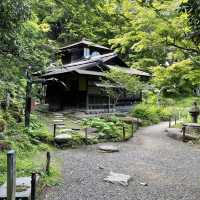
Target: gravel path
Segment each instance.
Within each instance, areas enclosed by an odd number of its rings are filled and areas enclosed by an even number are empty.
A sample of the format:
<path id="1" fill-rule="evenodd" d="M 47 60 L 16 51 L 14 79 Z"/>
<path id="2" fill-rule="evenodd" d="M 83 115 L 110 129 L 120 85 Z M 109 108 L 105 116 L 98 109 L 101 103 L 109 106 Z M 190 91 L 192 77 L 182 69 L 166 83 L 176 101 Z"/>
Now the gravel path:
<path id="1" fill-rule="evenodd" d="M 77 149 L 73 149 L 57 152 L 55 156 L 63 159 L 63 172 L 64 184 L 53 188 L 48 188 L 42 200 L 200 200 L 200 150 L 196 147 L 172 139 L 166 136 L 164 130 L 167 126 L 167 123 L 162 123 L 160 124 L 140 129 L 132 140 L 122 143 L 115 143 L 120 149 L 120 153 L 101 153 L 97 151 L 97 145 L 90 146 Z M 114 172 L 127 174 L 132 176 L 133 178 L 128 187 L 116 185 L 104 182 L 103 179 L 108 175 L 111 170 Z M 140 182 L 146 182 L 149 186 L 142 186 Z"/>

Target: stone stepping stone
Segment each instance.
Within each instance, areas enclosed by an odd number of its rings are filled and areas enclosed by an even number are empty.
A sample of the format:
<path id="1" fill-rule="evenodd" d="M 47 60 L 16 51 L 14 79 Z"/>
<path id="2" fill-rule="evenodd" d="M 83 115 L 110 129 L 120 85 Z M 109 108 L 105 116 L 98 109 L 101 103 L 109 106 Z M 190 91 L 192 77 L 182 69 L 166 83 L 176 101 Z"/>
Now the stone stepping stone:
<path id="1" fill-rule="evenodd" d="M 62 120 L 53 120 L 54 123 L 64 123 L 64 121 Z"/>
<path id="2" fill-rule="evenodd" d="M 22 178 L 17 178 L 16 181 L 16 199 L 26 199 L 28 200 L 30 198 L 31 190 L 31 177 L 20 177 Z M 4 183 L 0 188 L 0 199 L 6 199 L 7 197 L 7 183 Z M 37 182 L 39 177 L 37 175 Z"/>
<path id="3" fill-rule="evenodd" d="M 56 128 L 61 129 L 65 129 L 67 127 L 64 125 L 57 125 Z"/>
<path id="4" fill-rule="evenodd" d="M 72 135 L 70 134 L 60 134 L 55 137 L 55 141 L 58 143 L 66 143 L 72 140 Z"/>
<path id="5" fill-rule="evenodd" d="M 98 151 L 99 150 L 102 152 L 108 153 L 119 152 L 119 151 L 118 147 L 111 145 L 107 144 L 105 145 L 101 145 L 98 147 Z"/>
<path id="6" fill-rule="evenodd" d="M 131 176 L 129 175 L 122 174 L 111 172 L 110 173 L 105 179 L 104 177 L 104 181 L 109 182 L 115 184 L 119 184 L 123 186 L 128 186 L 129 184 L 130 179 L 131 181 Z"/>

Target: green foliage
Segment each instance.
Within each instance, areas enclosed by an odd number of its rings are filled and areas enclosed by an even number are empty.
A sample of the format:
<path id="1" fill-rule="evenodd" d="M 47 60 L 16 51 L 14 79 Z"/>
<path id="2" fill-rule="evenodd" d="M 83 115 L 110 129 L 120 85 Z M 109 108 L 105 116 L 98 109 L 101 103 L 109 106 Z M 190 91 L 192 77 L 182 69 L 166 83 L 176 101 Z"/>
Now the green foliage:
<path id="1" fill-rule="evenodd" d="M 172 94 L 176 96 L 192 94 L 194 89 L 199 87 L 200 85 L 199 77 L 200 71 L 199 67 L 196 67 L 191 60 L 187 59 L 189 60 L 184 60 L 180 62 L 174 64 L 166 68 L 162 67 L 158 67 L 154 68 L 153 79 L 152 81 L 154 85 L 158 88 L 166 87 L 167 86 L 165 93 Z"/>
<path id="2" fill-rule="evenodd" d="M 147 123 L 149 122 L 151 124 L 159 123 L 162 119 L 162 121 L 168 120 L 171 115 L 171 114 L 168 109 L 167 109 L 163 107 L 159 107 L 159 109 L 156 105 L 146 104 L 141 103 L 133 107 L 132 111 L 131 112 L 133 116 L 141 119 L 147 122 Z"/>
<path id="3" fill-rule="evenodd" d="M 5 132 L 4 130 L 5 135 L 5 139 L 0 142 L 0 166 L 1 171 L 0 176 L 0 184 L 5 181 L 6 173 L 6 150 L 10 149 L 14 149 L 16 151 L 17 159 L 17 176 L 28 176 L 34 171 L 43 172 L 42 166 L 46 163 L 44 158 L 40 159 L 41 156 L 45 154 L 43 153 L 50 150 L 50 146 L 48 144 L 52 139 L 47 129 L 38 119 L 35 115 L 30 118 L 32 118 L 31 122 L 31 126 L 29 130 L 25 128 L 23 123 L 18 123 L 11 112 L 7 111 L 8 112 L 2 112 L 0 115 L 2 119 L 0 121 L 4 121 L 7 125 Z M 1 148 L 2 147 L 7 147 L 5 148 Z"/>
<path id="4" fill-rule="evenodd" d="M 141 91 L 143 87 L 143 83 L 140 81 L 139 77 L 133 76 L 127 73 L 124 73 L 122 70 L 115 68 L 108 71 L 104 72 L 104 75 L 106 79 L 102 79 L 102 84 L 105 85 L 103 91 L 113 99 L 114 99 L 115 104 L 116 104 L 119 98 L 124 95 L 124 92 L 126 92 L 126 95 L 131 95 L 136 94 Z M 115 87 L 115 85 L 119 86 L 120 87 Z"/>
<path id="5" fill-rule="evenodd" d="M 0 132 L 4 132 L 6 128 L 6 121 L 2 119 L 0 119 Z"/>
<path id="6" fill-rule="evenodd" d="M 199 14 L 200 10 L 200 2 L 197 0 L 186 0 L 188 1 L 183 1 L 180 7 L 180 9 L 182 12 L 186 12 L 188 13 L 189 23 L 191 27 L 194 32 L 191 34 L 191 38 L 198 44 L 200 41 L 199 33 L 200 25 L 200 18 Z"/>
<path id="7" fill-rule="evenodd" d="M 108 140 L 119 139 L 121 138 L 121 134 L 120 131 L 122 128 L 123 124 L 120 120 L 120 119 L 116 117 L 112 117 L 108 119 L 95 117 L 96 118 L 92 118 L 86 119 L 84 120 L 83 125 L 89 127 L 97 128 L 99 134 L 98 137 L 100 139 L 106 139 Z"/>

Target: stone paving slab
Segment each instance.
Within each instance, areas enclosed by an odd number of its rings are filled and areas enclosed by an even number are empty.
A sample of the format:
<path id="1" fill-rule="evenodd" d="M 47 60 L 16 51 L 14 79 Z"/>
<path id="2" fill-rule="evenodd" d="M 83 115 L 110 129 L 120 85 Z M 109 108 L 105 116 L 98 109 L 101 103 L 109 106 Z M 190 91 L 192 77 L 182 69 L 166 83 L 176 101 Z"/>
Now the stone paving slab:
<path id="1" fill-rule="evenodd" d="M 62 120 L 53 120 L 54 123 L 64 123 L 64 121 Z"/>
<path id="2" fill-rule="evenodd" d="M 105 179 L 104 177 L 104 181 L 109 182 L 115 184 L 119 184 L 123 186 L 128 186 L 130 179 L 131 181 L 131 176 L 123 174 L 111 172 L 110 173 Z"/>
<path id="3" fill-rule="evenodd" d="M 102 145 L 98 146 L 98 150 L 101 150 L 99 151 L 110 153 L 115 152 L 119 152 L 119 151 L 118 147 L 117 147 L 113 145 L 107 144 Z"/>
<path id="4" fill-rule="evenodd" d="M 25 200 L 27 199 L 28 200 L 30 196 L 31 192 L 31 177 L 23 177 L 21 178 L 17 178 L 16 181 L 16 198 L 22 199 Z M 0 200 L 3 200 L 7 198 L 7 183 L 4 183 L 0 188 Z"/>

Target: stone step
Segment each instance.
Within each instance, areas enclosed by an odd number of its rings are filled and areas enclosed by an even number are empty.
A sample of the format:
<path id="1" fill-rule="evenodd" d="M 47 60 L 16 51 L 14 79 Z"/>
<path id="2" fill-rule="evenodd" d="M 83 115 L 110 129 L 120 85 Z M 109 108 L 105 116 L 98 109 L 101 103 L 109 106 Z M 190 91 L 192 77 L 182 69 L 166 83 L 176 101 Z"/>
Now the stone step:
<path id="1" fill-rule="evenodd" d="M 18 177 L 20 178 L 16 178 L 16 199 L 24 200 L 28 200 L 30 199 L 31 189 L 31 177 Z M 0 187 L 0 200 L 4 200 L 7 199 L 7 183 L 5 183 L 1 186 Z M 36 178 L 37 182 L 39 178 L 39 177 L 38 175 Z"/>
<path id="2" fill-rule="evenodd" d="M 52 120 L 60 120 L 65 121 L 67 119 L 63 118 L 55 118 Z"/>
<path id="3" fill-rule="evenodd" d="M 54 118 L 59 119 L 67 119 L 63 116 L 54 116 Z"/>
<path id="4" fill-rule="evenodd" d="M 53 115 L 65 115 L 63 113 L 55 112 L 54 111 Z"/>

